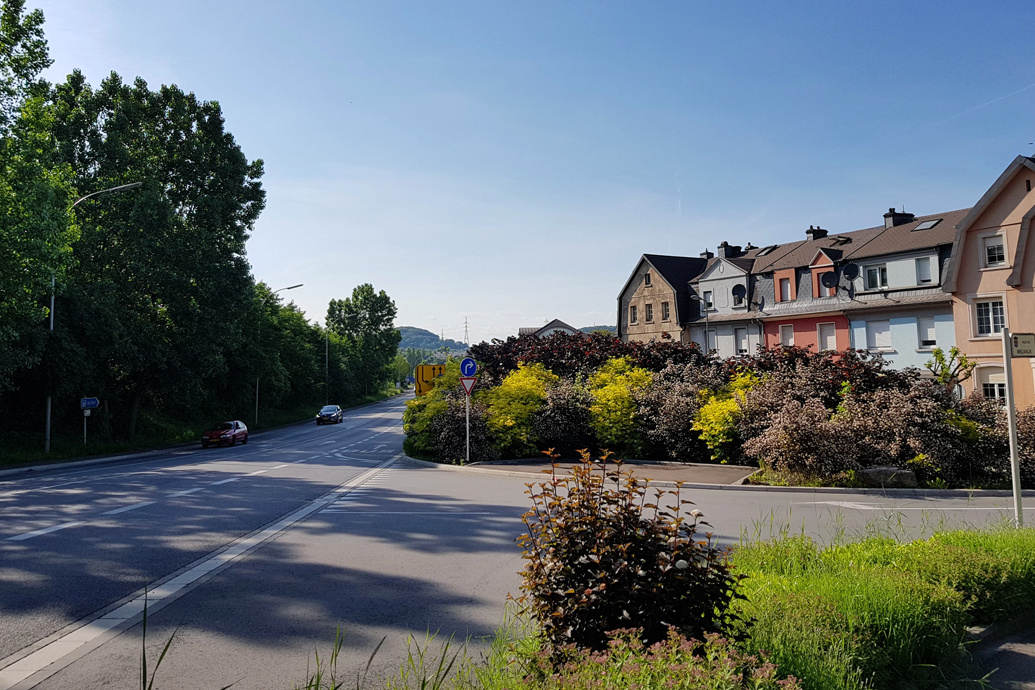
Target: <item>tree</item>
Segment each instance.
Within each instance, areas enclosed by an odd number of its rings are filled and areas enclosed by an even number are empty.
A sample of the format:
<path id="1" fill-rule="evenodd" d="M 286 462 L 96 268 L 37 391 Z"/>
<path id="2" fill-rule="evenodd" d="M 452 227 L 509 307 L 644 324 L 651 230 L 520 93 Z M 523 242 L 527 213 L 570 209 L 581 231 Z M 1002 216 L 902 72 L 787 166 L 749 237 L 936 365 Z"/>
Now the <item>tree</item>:
<path id="1" fill-rule="evenodd" d="M 61 160 L 74 171 L 77 189 L 91 191 L 137 180 L 144 185 L 133 193 L 97 196 L 77 209 L 83 232 L 73 246 L 77 263 L 68 275 L 58 316 L 66 336 L 65 348 L 88 352 L 88 362 L 60 374 L 66 396 L 76 398 L 88 387 L 111 402 L 132 436 L 143 406 L 164 410 L 187 409 L 205 397 L 213 379 L 227 375 L 226 354 L 245 336 L 241 326 L 254 289 L 245 255 L 245 241 L 264 205 L 261 161 L 249 162 L 225 127 L 218 102 L 204 102 L 172 85 L 152 92 L 141 78 L 129 85 L 113 72 L 95 92 L 77 71 L 52 92 L 55 114 L 51 125 Z"/>
<path id="2" fill-rule="evenodd" d="M 42 98 L 46 85 L 38 76 L 51 63 L 42 31 L 43 16 L 39 9 L 25 16 L 23 0 L 6 0 L 0 9 L 0 392 L 12 389 L 14 374 L 38 362 L 46 342 L 43 323 L 47 315 L 45 295 L 49 294 L 52 277 L 62 273 L 75 228 L 70 222 L 69 209 L 72 197 L 68 170 L 55 160 L 56 147 L 49 130 L 55 114 Z"/>
<path id="3" fill-rule="evenodd" d="M 942 348 L 936 347 L 932 350 L 933 359 L 925 363 L 925 367 L 932 372 L 936 380 L 949 392 L 953 392 L 958 384 L 971 377 L 977 363 L 971 360 L 955 346 L 951 346 L 947 357 Z"/>
<path id="4" fill-rule="evenodd" d="M 328 328 L 341 336 L 352 340 L 357 344 L 359 360 L 357 364 L 359 377 L 366 395 L 386 381 L 391 373 L 388 368 L 396 356 L 401 337 L 399 331 L 393 327 L 397 310 L 394 303 L 383 290 L 375 293 L 373 286 L 368 283 L 355 287 L 352 297 L 341 300 L 330 300 L 326 322 Z"/>

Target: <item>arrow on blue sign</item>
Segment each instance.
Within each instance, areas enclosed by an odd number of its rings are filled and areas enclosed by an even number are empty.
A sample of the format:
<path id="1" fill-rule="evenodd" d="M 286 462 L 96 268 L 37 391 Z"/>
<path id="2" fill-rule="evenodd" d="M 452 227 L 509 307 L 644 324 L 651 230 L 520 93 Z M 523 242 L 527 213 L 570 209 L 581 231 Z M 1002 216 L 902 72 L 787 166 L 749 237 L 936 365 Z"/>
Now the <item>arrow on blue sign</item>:
<path id="1" fill-rule="evenodd" d="M 88 409 L 93 409 L 99 407 L 99 399 L 94 397 L 88 398 L 81 398 L 81 409 L 85 410 Z"/>
<path id="2" fill-rule="evenodd" d="M 469 357 L 466 357 L 461 361 L 460 366 L 461 376 L 468 377 L 474 376 L 477 370 L 476 361 Z"/>

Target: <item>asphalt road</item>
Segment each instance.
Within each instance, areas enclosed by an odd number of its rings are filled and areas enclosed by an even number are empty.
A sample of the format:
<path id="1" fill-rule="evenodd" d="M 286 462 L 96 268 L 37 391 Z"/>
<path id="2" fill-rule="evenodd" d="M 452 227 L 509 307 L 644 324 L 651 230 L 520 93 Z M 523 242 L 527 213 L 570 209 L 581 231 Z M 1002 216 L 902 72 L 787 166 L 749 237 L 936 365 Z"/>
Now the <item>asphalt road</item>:
<path id="1" fill-rule="evenodd" d="M 161 688 L 219 688 L 236 681 L 235 688 L 289 688 L 304 681 L 318 649 L 325 660 L 339 626 L 346 636 L 340 672 L 352 679 L 382 638 L 386 640 L 371 666 L 371 675 L 394 674 L 405 657 L 407 634 L 485 637 L 502 622 L 507 593 L 518 594 L 521 558 L 513 539 L 524 530 L 520 517 L 529 504 L 524 485 L 534 477 L 427 465 L 402 457 L 401 398 L 346 413 L 343 425 L 297 426 L 253 436 L 249 445 L 222 449 L 182 449 L 136 461 L 0 478 L 0 688 L 138 688 L 142 647 L 152 666 L 172 632 L 177 632 L 154 685 Z M 885 532 L 911 537 L 940 527 L 984 524 L 1010 514 L 1009 497 L 901 498 L 849 493 L 779 492 L 724 488 L 691 490 L 687 495 L 706 515 L 721 541 L 803 531 L 828 541 L 843 533 Z M 140 621 L 146 589 L 148 609 L 146 645 Z"/>

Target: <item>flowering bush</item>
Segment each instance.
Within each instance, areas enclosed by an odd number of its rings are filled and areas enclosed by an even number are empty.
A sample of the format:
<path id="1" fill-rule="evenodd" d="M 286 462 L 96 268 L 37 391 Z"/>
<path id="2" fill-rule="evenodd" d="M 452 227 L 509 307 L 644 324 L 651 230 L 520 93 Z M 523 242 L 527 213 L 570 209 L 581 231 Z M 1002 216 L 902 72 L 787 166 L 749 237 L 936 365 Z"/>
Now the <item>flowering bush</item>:
<path id="1" fill-rule="evenodd" d="M 740 447 L 737 426 L 746 394 L 759 383 L 759 377 L 750 370 L 743 370 L 736 373 L 728 384 L 715 391 L 705 390 L 701 391 L 702 403 L 691 428 L 698 432 L 701 440 L 706 444 L 712 454 L 712 459 L 725 462 L 737 459 L 740 455 Z"/>
<path id="2" fill-rule="evenodd" d="M 552 448 L 561 457 L 569 458 L 577 457 L 577 450 L 592 448 L 596 443 L 590 421 L 590 409 L 592 398 L 587 388 L 579 382 L 563 381 L 547 391 L 546 404 L 538 408 L 532 416 L 531 425 L 532 434 L 538 441 L 540 448 L 544 450 Z"/>
<path id="3" fill-rule="evenodd" d="M 706 390 L 719 388 L 725 384 L 725 379 L 719 367 L 694 364 L 672 365 L 653 375 L 651 385 L 641 390 L 636 397 L 637 407 L 637 417 L 641 430 L 645 457 L 656 457 L 685 462 L 707 462 L 711 460 L 711 452 L 693 427 L 702 404 L 707 398 L 701 394 Z"/>
<path id="4" fill-rule="evenodd" d="M 533 416 L 546 402 L 548 390 L 557 384 L 560 379 L 541 364 L 526 364 L 521 363 L 516 370 L 507 375 L 499 385 L 486 392 L 483 397 L 488 415 L 487 424 L 502 457 L 528 457 L 538 454 L 531 422 Z"/>
<path id="5" fill-rule="evenodd" d="M 590 410 L 590 423 L 599 442 L 607 448 L 618 451 L 630 451 L 638 448 L 639 436 L 637 427 L 635 393 L 651 384 L 651 375 L 647 370 L 634 366 L 629 358 L 623 357 L 610 360 L 598 369 L 589 379 L 588 385 L 592 399 Z"/>

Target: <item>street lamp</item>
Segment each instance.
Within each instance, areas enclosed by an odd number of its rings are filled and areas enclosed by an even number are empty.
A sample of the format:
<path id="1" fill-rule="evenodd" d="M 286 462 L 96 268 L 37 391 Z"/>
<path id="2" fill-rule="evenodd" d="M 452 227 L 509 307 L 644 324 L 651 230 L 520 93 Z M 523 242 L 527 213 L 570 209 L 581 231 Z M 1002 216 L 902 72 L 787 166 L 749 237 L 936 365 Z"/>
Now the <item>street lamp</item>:
<path id="1" fill-rule="evenodd" d="M 87 199 L 104 193 L 125 191 L 142 186 L 142 182 L 139 181 L 100 190 L 83 196 L 75 200 L 71 207 L 73 209 L 81 202 Z M 52 397 L 49 383 L 46 401 L 45 444 L 45 453 L 49 453 L 51 446 L 51 419 Z M 52 271 L 49 323 L 49 330 L 53 333 L 54 327 L 55 293 L 56 281 L 54 273 Z"/>
<path id="2" fill-rule="evenodd" d="M 281 288 L 270 293 L 262 302 L 263 310 L 270 299 L 271 299 L 279 292 L 298 288 L 303 286 L 303 284 L 297 284 L 292 286 Z M 260 374 L 257 374 L 256 382 L 255 405 L 255 424 L 258 425 L 259 395 Z M 258 332 L 261 336 L 261 316 L 260 319 Z M 261 339 L 259 345 L 261 349 Z"/>
<path id="3" fill-rule="evenodd" d="M 706 354 L 712 351 L 709 341 L 710 339 L 710 329 L 709 308 L 710 306 L 704 298 L 696 294 L 691 294 L 690 299 L 701 304 L 701 310 L 704 312 L 706 320 L 706 327 L 704 337 L 705 342 L 704 347 Z"/>

